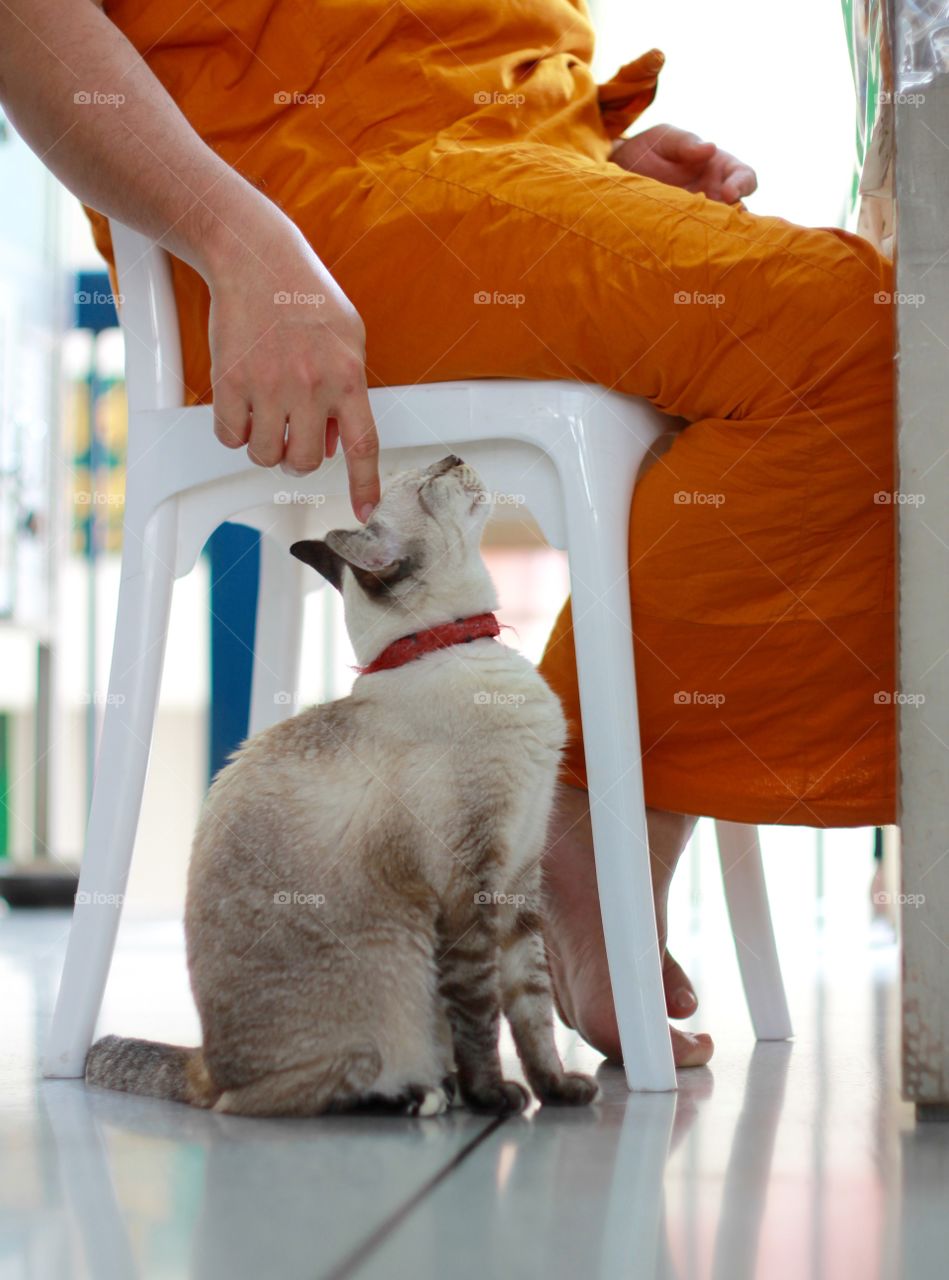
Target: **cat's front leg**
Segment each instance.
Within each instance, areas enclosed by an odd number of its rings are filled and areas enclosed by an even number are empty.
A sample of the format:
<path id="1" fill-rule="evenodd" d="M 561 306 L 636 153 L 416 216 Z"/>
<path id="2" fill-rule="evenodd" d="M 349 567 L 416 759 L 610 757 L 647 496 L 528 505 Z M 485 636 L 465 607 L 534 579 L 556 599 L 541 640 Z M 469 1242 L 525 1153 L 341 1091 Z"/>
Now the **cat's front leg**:
<path id="1" fill-rule="evenodd" d="M 500 993 L 496 921 L 483 902 L 489 895 L 472 891 L 469 887 L 443 914 L 439 930 L 439 989 L 451 1025 L 458 1085 L 464 1102 L 474 1110 L 497 1114 L 522 1111 L 530 1099 L 521 1085 L 502 1076 L 498 1044 L 501 1001 Z"/>
<path id="2" fill-rule="evenodd" d="M 596 1100 L 599 1090 L 594 1078 L 581 1073 L 565 1072 L 555 1043 L 552 993 L 546 959 L 540 903 L 540 872 L 533 871 L 518 883 L 514 892 L 510 894 L 500 924 L 502 1002 L 525 1074 L 534 1092 L 543 1104 L 584 1105 Z"/>

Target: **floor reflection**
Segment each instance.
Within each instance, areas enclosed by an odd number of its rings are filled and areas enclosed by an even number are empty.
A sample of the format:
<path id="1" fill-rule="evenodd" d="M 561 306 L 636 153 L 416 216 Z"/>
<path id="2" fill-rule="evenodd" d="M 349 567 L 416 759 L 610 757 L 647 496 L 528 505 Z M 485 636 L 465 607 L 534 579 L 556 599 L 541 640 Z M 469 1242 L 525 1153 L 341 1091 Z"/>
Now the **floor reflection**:
<path id="1" fill-rule="evenodd" d="M 754 1045 L 732 976 L 715 968 L 723 952 L 702 943 L 702 1015 L 715 1030 L 719 1049 L 710 1069 L 683 1072 L 675 1095 L 628 1095 L 621 1071 L 600 1065 L 603 1099 L 593 1111 L 544 1110 L 499 1124 L 461 1112 L 436 1122 L 341 1117 L 303 1122 L 220 1117 L 167 1103 L 86 1089 L 79 1081 L 37 1082 L 38 1048 L 48 1023 L 56 940 L 36 931 L 36 954 L 0 935 L 0 974 L 10 1035 L 0 1074 L 0 1276 L 46 1280 L 130 1280 L 188 1276 L 195 1280 L 297 1280 L 387 1280 L 403 1276 L 455 1280 L 656 1277 L 660 1280 L 837 1280 L 921 1280 L 945 1274 L 949 1247 L 949 1124 L 916 1124 L 912 1108 L 898 1099 L 895 951 L 821 954 L 788 972 L 797 1042 Z M 168 975 L 168 947 L 135 954 L 135 983 L 155 1004 L 138 1017 L 175 1019 L 180 1001 Z M 598 1061 L 565 1032 L 562 1042 L 571 1068 L 588 1069 Z M 192 1029 L 165 1021 L 156 1033 L 189 1040 Z M 135 1006 L 123 987 L 122 1008 Z"/>

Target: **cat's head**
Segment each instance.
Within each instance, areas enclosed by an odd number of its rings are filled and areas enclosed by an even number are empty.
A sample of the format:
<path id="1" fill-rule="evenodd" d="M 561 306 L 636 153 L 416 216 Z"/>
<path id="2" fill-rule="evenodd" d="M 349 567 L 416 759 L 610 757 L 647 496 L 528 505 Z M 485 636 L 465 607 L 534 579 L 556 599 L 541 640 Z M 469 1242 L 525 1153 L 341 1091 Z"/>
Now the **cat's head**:
<path id="1" fill-rule="evenodd" d="M 456 618 L 494 609 L 495 592 L 480 555 L 480 540 L 489 510 L 486 491 L 475 471 L 453 454 L 426 468 L 397 474 L 388 483 L 366 526 L 356 530 L 331 530 L 324 539 L 296 542 L 290 549 L 295 556 L 311 566 L 343 594 L 348 630 L 360 662 L 397 636 Z"/>

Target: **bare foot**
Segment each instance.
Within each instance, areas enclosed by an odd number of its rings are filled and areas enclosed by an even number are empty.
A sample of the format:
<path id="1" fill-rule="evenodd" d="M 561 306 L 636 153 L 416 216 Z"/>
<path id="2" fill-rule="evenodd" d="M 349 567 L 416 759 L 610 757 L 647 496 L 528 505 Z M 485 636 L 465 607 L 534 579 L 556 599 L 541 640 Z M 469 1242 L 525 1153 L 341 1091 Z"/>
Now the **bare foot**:
<path id="1" fill-rule="evenodd" d="M 544 860 L 547 953 L 560 1017 L 610 1060 L 621 1061 L 621 1051 L 610 985 L 596 885 L 592 837 L 587 792 L 571 787 L 559 788 L 551 836 Z M 694 818 L 647 810 L 652 871 L 667 1010 L 671 1017 L 684 1018 L 694 1013 L 698 1003 L 692 985 L 680 966 L 665 949 L 667 895 L 674 868 L 694 825 Z M 690 1033 L 671 1027 L 674 1062 L 679 1067 L 706 1065 L 715 1048 L 709 1035 Z"/>

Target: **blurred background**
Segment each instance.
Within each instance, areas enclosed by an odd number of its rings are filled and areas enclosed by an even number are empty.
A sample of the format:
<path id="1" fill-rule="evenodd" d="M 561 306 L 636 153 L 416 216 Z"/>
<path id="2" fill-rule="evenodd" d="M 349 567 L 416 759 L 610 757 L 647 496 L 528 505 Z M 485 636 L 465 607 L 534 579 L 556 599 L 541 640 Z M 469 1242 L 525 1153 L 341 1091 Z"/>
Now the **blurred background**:
<path id="1" fill-rule="evenodd" d="M 126 420 L 122 344 L 108 282 L 80 209 L 0 118 L 0 186 L 18 197 L 0 202 L 0 866 L 28 866 L 38 857 L 75 863 L 81 850 L 98 728 L 105 704 L 121 545 Z M 600 37 L 596 69 L 602 78 L 653 45 L 668 55 L 656 102 L 637 127 L 667 122 L 691 129 L 753 164 L 760 182 L 749 208 L 812 225 L 843 225 L 847 219 L 856 158 L 854 93 L 841 8 L 813 0 L 778 8 L 750 0 L 683 0 L 673 5 L 630 5 L 619 0 L 599 0 L 592 6 Z M 216 535 L 195 571 L 176 588 L 158 720 L 126 910 L 156 916 L 180 912 L 191 834 L 208 782 L 246 723 L 245 690 L 252 637 L 256 553 L 253 534 L 234 526 Z M 784 953 L 827 937 L 842 946 L 870 931 L 873 832 L 783 828 L 762 831 L 777 934 Z M 502 600 L 501 618 L 516 628 L 514 643 L 535 660 L 568 589 L 564 556 L 507 527 L 489 533 L 487 558 Z M 352 681 L 351 658 L 334 591 L 309 596 L 299 698 L 304 703 L 345 693 Z M 724 910 L 708 824 L 702 824 L 674 888 L 672 937 L 695 924 L 701 896 L 703 928 L 721 920 Z"/>

